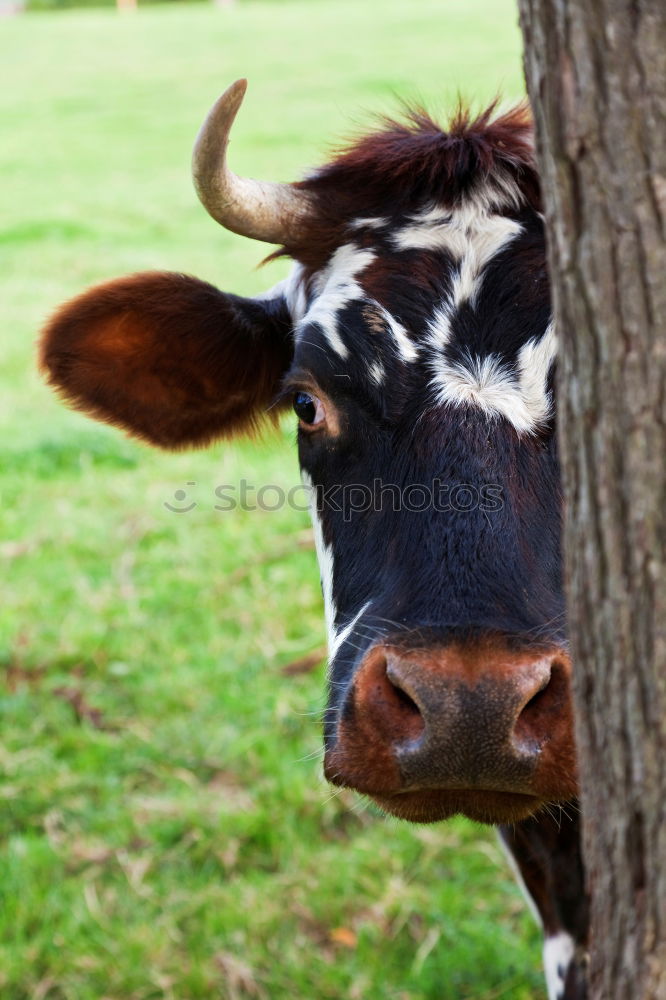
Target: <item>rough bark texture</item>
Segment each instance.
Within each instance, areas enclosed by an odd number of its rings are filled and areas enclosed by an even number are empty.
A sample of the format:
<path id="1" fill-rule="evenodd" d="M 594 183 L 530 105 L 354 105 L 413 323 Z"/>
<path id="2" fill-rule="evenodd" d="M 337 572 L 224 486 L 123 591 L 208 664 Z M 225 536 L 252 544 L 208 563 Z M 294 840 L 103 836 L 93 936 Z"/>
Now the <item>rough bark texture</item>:
<path id="1" fill-rule="evenodd" d="M 544 182 L 555 309 L 560 336 L 559 427 L 567 515 L 565 541 L 584 828 L 584 849 L 592 902 L 591 996 L 596 1000 L 664 1000 L 666 996 L 666 338 L 666 0 L 519 0 L 528 87 L 535 114 L 538 152 Z"/>

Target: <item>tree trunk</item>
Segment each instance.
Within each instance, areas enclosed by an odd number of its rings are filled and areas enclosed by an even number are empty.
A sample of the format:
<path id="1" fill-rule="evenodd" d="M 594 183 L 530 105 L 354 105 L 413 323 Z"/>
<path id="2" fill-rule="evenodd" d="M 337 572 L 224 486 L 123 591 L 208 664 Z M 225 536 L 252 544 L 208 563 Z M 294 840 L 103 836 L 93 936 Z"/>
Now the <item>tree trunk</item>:
<path id="1" fill-rule="evenodd" d="M 559 431 L 566 508 L 565 549 L 583 821 L 583 845 L 592 903 L 591 997 L 597 1000 L 664 1000 L 666 996 L 666 358 L 666 0 L 519 0 L 528 88 L 535 115 L 537 147 L 544 187 L 555 312 L 560 336 Z"/>

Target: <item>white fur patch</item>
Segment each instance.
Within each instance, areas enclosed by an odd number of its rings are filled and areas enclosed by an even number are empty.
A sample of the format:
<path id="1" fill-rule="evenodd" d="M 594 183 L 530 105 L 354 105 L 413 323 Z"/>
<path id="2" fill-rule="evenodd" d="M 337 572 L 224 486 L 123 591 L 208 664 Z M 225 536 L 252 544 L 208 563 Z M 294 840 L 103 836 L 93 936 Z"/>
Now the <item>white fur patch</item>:
<path id="1" fill-rule="evenodd" d="M 462 361 L 449 362 L 443 355 L 436 356 L 431 363 L 434 374 L 431 384 L 438 404 L 450 404 L 456 406 L 470 405 L 479 408 L 491 419 L 500 416 L 506 418 L 519 433 L 535 433 L 550 415 L 552 404 L 547 387 L 548 374 L 557 352 L 557 340 L 551 323 L 542 338 L 534 338 L 524 345 L 518 356 L 517 374 L 508 368 L 497 355 L 490 354 L 482 357 L 469 355 Z M 436 321 L 441 324 L 441 314 Z"/>
<path id="2" fill-rule="evenodd" d="M 473 406 L 481 410 L 491 419 L 500 415 L 509 420 L 519 432 L 529 432 L 535 429 L 529 410 L 513 375 L 495 354 L 479 357 L 469 355 L 464 362 L 449 362 L 443 356 L 433 359 L 432 366 L 436 373 L 431 383 L 436 395 L 436 401 L 439 405 L 450 404 L 456 406 Z"/>
<path id="3" fill-rule="evenodd" d="M 382 385 L 386 376 L 385 370 L 382 364 L 377 361 L 370 364 L 368 368 L 368 376 L 373 383 L 378 386 Z"/>
<path id="4" fill-rule="evenodd" d="M 376 307 L 380 312 L 383 319 L 392 336 L 399 353 L 402 360 L 409 363 L 415 360 L 419 354 L 416 346 L 410 339 L 404 327 L 382 306 L 378 303 L 375 303 Z"/>
<path id="5" fill-rule="evenodd" d="M 567 933 L 563 931 L 545 940 L 543 951 L 543 960 L 548 996 L 548 1000 L 561 1000 L 564 992 L 564 988 L 567 972 L 575 951 L 575 944 L 573 938 Z"/>
<path id="6" fill-rule="evenodd" d="M 541 424 L 551 416 L 552 402 L 547 387 L 549 373 L 557 354 L 558 344 L 552 321 L 541 338 L 533 338 L 522 347 L 518 357 L 518 369 L 520 389 L 527 408 L 535 425 Z"/>
<path id="7" fill-rule="evenodd" d="M 341 646 L 348 638 L 356 625 L 369 606 L 371 602 L 367 601 L 354 617 L 336 634 L 332 643 L 329 648 L 329 659 L 332 660 Z"/>
<path id="8" fill-rule="evenodd" d="M 316 551 L 318 560 L 324 605 L 325 619 L 328 642 L 329 663 L 333 658 L 337 651 L 348 637 L 371 602 L 366 603 L 352 619 L 340 630 L 336 631 L 337 611 L 333 595 L 334 561 L 332 547 L 325 542 L 321 515 L 317 509 L 316 504 L 317 493 L 311 478 L 303 469 L 301 473 L 302 482 L 308 489 L 310 496 L 310 508 Z"/>
<path id="9" fill-rule="evenodd" d="M 428 324 L 427 335 L 427 342 L 433 350 L 440 351 L 444 349 L 449 342 L 451 334 L 451 322 L 454 314 L 454 310 L 451 302 L 448 298 L 438 305 L 431 319 Z"/>
<path id="10" fill-rule="evenodd" d="M 412 222 L 396 234 L 394 241 L 399 249 L 415 248 L 445 251 L 450 254 L 457 266 L 452 275 L 450 290 L 445 300 L 438 308 L 429 325 L 428 341 L 433 348 L 441 350 L 449 340 L 451 319 L 466 300 L 473 305 L 480 291 L 485 267 L 496 254 L 521 233 L 522 227 L 519 223 L 502 215 L 487 212 L 482 204 L 470 201 L 450 212 L 439 209 L 431 208 L 413 217 Z"/>
<path id="11" fill-rule="evenodd" d="M 450 211 L 432 207 L 414 215 L 410 223 L 394 234 L 393 241 L 398 250 L 412 249 L 441 250 L 448 252 L 457 261 L 462 261 L 468 256 L 478 261 L 481 266 L 506 243 L 523 230 L 520 223 L 503 215 L 489 212 L 483 204 L 470 200 Z"/>
<path id="12" fill-rule="evenodd" d="M 432 363 L 434 377 L 431 384 L 439 404 L 471 405 L 482 409 L 488 417 L 503 416 L 521 433 L 533 433 L 549 418 L 552 404 L 547 389 L 548 375 L 557 351 L 557 342 L 552 323 L 542 337 L 535 337 L 522 347 L 517 359 L 517 373 L 510 370 L 498 355 L 475 356 L 470 354 L 464 361 L 448 362 L 442 353 L 451 339 L 452 321 L 463 303 L 474 304 L 481 288 L 485 269 L 491 260 L 523 231 L 521 225 L 514 220 L 489 212 L 484 204 L 470 201 L 452 212 L 432 208 L 413 218 L 413 224 L 404 228 L 394 237 L 401 248 L 416 247 L 446 250 L 457 264 L 447 296 L 437 307 L 428 325 L 427 342 L 436 353 Z"/>
<path id="13" fill-rule="evenodd" d="M 323 534 L 323 529 L 321 517 L 316 505 L 317 499 L 317 493 L 311 478 L 306 471 L 301 472 L 302 481 L 309 491 L 310 495 L 310 510 L 314 533 L 315 547 L 318 559 L 324 604 L 325 618 L 328 640 L 329 653 L 331 657 L 336 641 L 335 622 L 337 613 L 333 597 L 334 558 L 331 546 L 326 544 Z"/>
<path id="14" fill-rule="evenodd" d="M 470 235 L 469 244 L 461 258 L 458 272 L 454 277 L 451 300 L 456 309 L 465 301 L 469 301 L 473 304 L 479 292 L 484 269 L 490 260 L 522 232 L 522 226 L 514 220 L 499 215 L 488 215 L 484 217 L 477 217 L 478 229 L 472 223 L 468 230 Z"/>
<path id="15" fill-rule="evenodd" d="M 298 323 L 307 310 L 306 292 L 303 280 L 303 266 L 296 261 L 292 266 L 288 276 L 269 289 L 254 298 L 259 301 L 267 301 L 284 297 L 294 324 Z"/>
<path id="16" fill-rule="evenodd" d="M 513 177 L 505 171 L 493 171 L 493 176 L 477 184 L 469 196 L 487 211 L 497 211 L 497 209 L 520 209 L 525 203 L 525 196 Z"/>
<path id="17" fill-rule="evenodd" d="M 317 323 L 321 328 L 332 349 L 342 358 L 346 358 L 350 352 L 340 335 L 338 323 L 338 314 L 348 303 L 357 299 L 366 299 L 366 294 L 355 278 L 377 257 L 373 250 L 360 249 L 352 244 L 347 244 L 337 249 L 324 269 L 315 277 L 313 284 L 314 300 L 300 321 L 296 333 L 297 340 L 300 329 L 311 323 Z"/>
<path id="18" fill-rule="evenodd" d="M 355 230 L 367 228 L 372 229 L 379 229 L 387 227 L 389 223 L 387 219 L 380 217 L 359 217 L 350 223 L 350 228 Z"/>

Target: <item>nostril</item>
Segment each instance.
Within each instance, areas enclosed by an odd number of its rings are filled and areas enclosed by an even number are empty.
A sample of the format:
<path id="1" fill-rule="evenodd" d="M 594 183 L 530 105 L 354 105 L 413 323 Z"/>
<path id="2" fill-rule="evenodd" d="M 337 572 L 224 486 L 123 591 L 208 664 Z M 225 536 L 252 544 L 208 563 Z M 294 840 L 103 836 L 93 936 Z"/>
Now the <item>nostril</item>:
<path id="1" fill-rule="evenodd" d="M 376 692 L 372 712 L 379 727 L 385 734 L 393 745 L 398 746 L 420 739 L 425 731 L 425 724 L 421 709 L 413 693 L 409 678 L 410 666 L 398 656 L 390 655 L 375 667 L 378 671 L 377 679 L 379 683 Z"/>
<path id="2" fill-rule="evenodd" d="M 537 712 L 541 701 L 543 701 L 547 694 L 551 681 L 551 674 L 543 679 L 541 686 L 523 707 L 521 711 L 521 716 L 526 715 L 528 716 Z"/>
<path id="3" fill-rule="evenodd" d="M 392 681 L 390 681 L 395 692 L 397 699 L 407 711 L 415 715 L 420 716 L 421 714 L 420 710 L 416 703 L 404 689 L 398 686 Z"/>
<path id="4" fill-rule="evenodd" d="M 567 675 L 564 666 L 557 661 L 552 661 L 548 675 L 543 677 L 538 687 L 520 710 L 513 731 L 514 741 L 522 745 L 546 742 L 554 721 L 561 712 L 567 697 Z"/>
<path id="5" fill-rule="evenodd" d="M 386 661 L 385 668 L 385 681 L 390 687 L 393 696 L 401 708 L 416 716 L 422 716 L 422 711 L 414 692 L 413 669 L 410 663 L 394 656 L 389 656 Z"/>

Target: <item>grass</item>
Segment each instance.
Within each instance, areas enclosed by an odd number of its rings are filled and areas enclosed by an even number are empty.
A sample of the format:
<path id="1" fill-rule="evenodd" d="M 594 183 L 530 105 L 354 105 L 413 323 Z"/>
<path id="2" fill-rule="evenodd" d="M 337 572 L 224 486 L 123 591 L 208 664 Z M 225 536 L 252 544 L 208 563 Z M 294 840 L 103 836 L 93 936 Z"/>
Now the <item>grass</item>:
<path id="1" fill-rule="evenodd" d="M 450 106 L 459 89 L 481 103 L 500 89 L 511 98 L 522 92 L 516 11 L 510 0 L 384 0 L 380 2 L 240 2 L 234 10 L 174 5 L 119 18 L 113 10 L 25 16 L 2 24 L 0 239 L 3 367 L 0 413 L 3 446 L 0 556 L 5 584 L 0 611 L 0 894 L 0 994 L 4 1000 L 283 1000 L 479 1000 L 543 998 L 537 936 L 490 832 L 460 820 L 426 829 L 384 820 L 346 794 L 332 796 L 320 777 L 318 715 L 323 703 L 323 668 L 287 676 L 282 669 L 323 645 L 323 615 L 306 514 L 215 511 L 215 486 L 237 482 L 293 484 L 298 478 L 291 428 L 262 442 L 171 456 L 151 451 L 64 409 L 41 384 L 32 364 L 35 332 L 54 305 L 96 280 L 144 268 L 184 269 L 240 293 L 255 293 L 283 275 L 283 263 L 257 272 L 263 248 L 218 230 L 196 202 L 187 170 L 192 139 L 209 104 L 230 80 L 247 74 L 251 86 L 232 144 L 235 169 L 274 179 L 292 178 L 323 157 L 327 146 L 372 110 L 391 110 L 395 94 L 423 98 L 434 109 Z M 164 507 L 181 488 L 198 506 L 181 516 Z"/>

